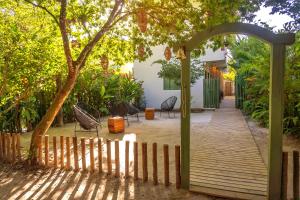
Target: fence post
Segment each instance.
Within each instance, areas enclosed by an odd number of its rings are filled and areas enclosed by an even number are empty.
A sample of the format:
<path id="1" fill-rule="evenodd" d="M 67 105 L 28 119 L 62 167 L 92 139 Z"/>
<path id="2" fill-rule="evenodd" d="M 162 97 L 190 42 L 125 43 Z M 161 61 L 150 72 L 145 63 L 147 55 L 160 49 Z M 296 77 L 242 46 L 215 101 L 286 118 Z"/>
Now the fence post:
<path id="1" fill-rule="evenodd" d="M 129 141 L 126 141 L 125 144 L 125 178 L 128 178 L 129 176 Z"/>
<path id="2" fill-rule="evenodd" d="M 38 162 L 41 166 L 43 164 L 42 159 L 42 137 L 40 134 L 38 137 Z"/>
<path id="3" fill-rule="evenodd" d="M 176 188 L 179 189 L 181 184 L 181 180 L 180 167 L 180 147 L 179 145 L 175 145 L 175 164 L 176 180 Z"/>
<path id="4" fill-rule="evenodd" d="M 119 141 L 117 140 L 115 140 L 115 177 L 119 177 L 120 175 L 120 166 L 119 151 Z"/>
<path id="5" fill-rule="evenodd" d="M 166 144 L 165 143 L 163 147 L 164 155 L 164 176 L 165 186 L 169 186 L 169 156 L 168 145 Z"/>
<path id="6" fill-rule="evenodd" d="M 53 136 L 53 153 L 54 159 L 53 163 L 55 168 L 58 166 L 57 163 L 57 141 L 56 136 Z"/>
<path id="7" fill-rule="evenodd" d="M 6 139 L 6 134 L 2 134 L 2 146 L 3 150 L 2 148 L 3 152 L 3 160 L 6 161 L 7 161 L 7 154 Z"/>
<path id="8" fill-rule="evenodd" d="M 61 168 L 64 168 L 64 136 L 60 136 L 60 154 Z"/>
<path id="9" fill-rule="evenodd" d="M 10 134 L 7 134 L 7 158 L 8 162 L 11 162 L 11 141 Z"/>
<path id="10" fill-rule="evenodd" d="M 0 133 L 0 160 L 4 159 L 3 158 L 3 148 L 2 137 L 2 133 Z"/>
<path id="11" fill-rule="evenodd" d="M 90 171 L 93 172 L 94 172 L 95 168 L 94 161 L 94 139 L 92 138 L 89 139 L 90 154 Z"/>
<path id="12" fill-rule="evenodd" d="M 298 200 L 299 198 L 299 152 L 297 151 L 293 151 L 293 198 L 294 200 Z"/>
<path id="13" fill-rule="evenodd" d="M 107 171 L 108 169 L 107 174 L 109 174 L 109 176 L 112 172 L 112 168 L 111 157 L 111 142 L 108 138 L 106 142 L 107 144 Z"/>
<path id="14" fill-rule="evenodd" d="M 66 169 L 69 170 L 70 170 L 71 166 L 71 157 L 70 142 L 70 137 L 66 137 Z"/>
<path id="15" fill-rule="evenodd" d="M 81 138 L 81 146 L 82 160 L 82 170 L 85 171 L 86 169 L 86 151 L 85 142 L 85 138 Z"/>
<path id="16" fill-rule="evenodd" d="M 16 146 L 17 150 L 17 159 L 20 160 L 21 160 L 21 146 L 20 137 L 20 133 L 18 133 L 17 136 Z"/>
<path id="17" fill-rule="evenodd" d="M 78 155 L 78 141 L 76 136 L 74 137 L 73 138 L 73 144 L 74 160 L 74 170 L 77 171 L 79 170 L 79 166 Z"/>
<path id="18" fill-rule="evenodd" d="M 283 152 L 282 155 L 282 181 L 281 188 L 282 186 L 281 191 L 282 189 L 281 193 L 282 197 L 280 198 L 283 200 L 287 200 L 287 191 L 288 187 L 287 189 L 288 175 L 288 152 Z"/>
<path id="19" fill-rule="evenodd" d="M 158 183 L 158 178 L 157 163 L 157 143 L 153 143 L 152 146 L 152 156 L 153 172 L 153 181 L 154 185 L 157 185 Z"/>
<path id="20" fill-rule="evenodd" d="M 102 173 L 102 143 L 100 138 L 98 138 L 98 163 L 99 173 Z"/>
<path id="21" fill-rule="evenodd" d="M 138 178 L 138 143 L 136 142 L 134 142 L 134 179 L 137 180 Z"/>
<path id="22" fill-rule="evenodd" d="M 47 135 L 46 134 L 44 138 L 45 152 L 45 166 L 48 166 L 49 160 L 49 136 Z"/>
<path id="23" fill-rule="evenodd" d="M 12 150 L 12 162 L 14 163 L 16 160 L 16 136 L 14 133 L 12 136 L 12 146 L 11 144 Z"/>
<path id="24" fill-rule="evenodd" d="M 148 181 L 148 173 L 147 158 L 147 143 L 142 143 L 142 159 L 143 175 L 143 181 L 146 182 Z"/>

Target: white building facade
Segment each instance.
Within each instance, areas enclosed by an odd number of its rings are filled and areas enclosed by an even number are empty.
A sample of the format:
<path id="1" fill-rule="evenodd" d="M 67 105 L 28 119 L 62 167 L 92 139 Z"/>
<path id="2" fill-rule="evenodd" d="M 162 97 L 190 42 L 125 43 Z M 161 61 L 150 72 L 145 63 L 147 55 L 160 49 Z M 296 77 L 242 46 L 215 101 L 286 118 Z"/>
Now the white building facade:
<path id="1" fill-rule="evenodd" d="M 143 82 L 144 93 L 147 107 L 153 107 L 160 110 L 161 103 L 168 98 L 172 96 L 177 96 L 177 101 L 175 107 L 177 110 L 180 106 L 180 88 L 176 89 L 167 89 L 164 86 L 164 82 L 163 78 L 158 78 L 158 73 L 161 68 L 161 64 L 151 64 L 155 61 L 160 59 L 164 59 L 164 54 L 165 46 L 160 46 L 152 47 L 153 55 L 144 61 L 143 62 L 135 61 L 133 67 L 133 74 L 136 79 Z M 192 101 L 191 102 L 191 108 L 203 108 L 203 77 L 200 77 L 196 82 L 196 83 L 192 85 L 191 90 Z M 201 62 L 216 62 L 221 63 L 226 62 L 226 54 L 224 50 L 218 49 L 216 52 L 208 48 L 205 55 L 204 55 L 199 58 Z"/>

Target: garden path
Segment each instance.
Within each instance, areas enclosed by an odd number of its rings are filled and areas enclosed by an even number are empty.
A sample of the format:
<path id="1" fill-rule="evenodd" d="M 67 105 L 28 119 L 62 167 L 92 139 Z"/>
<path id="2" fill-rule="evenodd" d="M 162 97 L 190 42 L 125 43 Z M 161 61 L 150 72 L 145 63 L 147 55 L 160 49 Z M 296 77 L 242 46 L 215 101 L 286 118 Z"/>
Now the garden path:
<path id="1" fill-rule="evenodd" d="M 234 108 L 234 98 L 225 98 L 221 104 L 221 108 L 216 110 L 213 114 L 211 120 L 201 133 L 201 140 L 198 139 L 198 148 L 193 147 L 190 171 L 190 190 L 219 196 L 243 199 L 266 199 L 267 177 L 267 170 L 254 139 L 240 110 Z"/>

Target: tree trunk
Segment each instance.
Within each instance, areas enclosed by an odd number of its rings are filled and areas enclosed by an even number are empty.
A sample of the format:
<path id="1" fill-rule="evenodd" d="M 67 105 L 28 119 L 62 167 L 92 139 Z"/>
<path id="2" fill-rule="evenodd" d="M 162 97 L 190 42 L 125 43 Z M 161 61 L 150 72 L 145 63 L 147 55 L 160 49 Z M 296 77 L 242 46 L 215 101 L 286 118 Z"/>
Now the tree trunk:
<path id="1" fill-rule="evenodd" d="M 36 127 L 32 135 L 31 140 L 29 155 L 29 157 L 28 157 L 31 162 L 31 164 L 36 164 L 37 162 L 37 140 L 39 135 L 43 135 L 48 130 L 55 118 L 55 117 L 61 108 L 64 102 L 73 88 L 76 82 L 77 76 L 77 72 L 73 72 L 74 75 L 69 75 L 64 85 L 60 91 L 61 92 L 57 93 L 52 103 L 45 114 L 42 119 Z"/>
<path id="2" fill-rule="evenodd" d="M 56 126 L 61 127 L 64 125 L 63 117 L 63 113 L 62 108 L 61 108 L 58 113 L 56 117 Z M 62 84 L 61 75 L 58 75 L 56 79 L 56 93 L 57 95 L 60 91 L 62 87 Z"/>

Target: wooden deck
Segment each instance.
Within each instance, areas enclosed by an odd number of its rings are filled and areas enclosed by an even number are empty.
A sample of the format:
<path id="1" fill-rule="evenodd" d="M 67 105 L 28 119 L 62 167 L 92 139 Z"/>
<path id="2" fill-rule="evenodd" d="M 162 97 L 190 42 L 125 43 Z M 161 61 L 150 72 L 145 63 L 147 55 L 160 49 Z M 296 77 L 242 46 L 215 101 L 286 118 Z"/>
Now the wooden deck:
<path id="1" fill-rule="evenodd" d="M 258 199 L 266 199 L 267 179 L 267 170 L 262 158 L 248 127 L 240 111 L 233 108 L 222 108 L 215 111 L 211 121 L 204 131 L 202 133 L 203 137 L 197 149 L 192 152 L 190 171 L 190 190 L 217 196 L 241 199 L 249 199 L 253 200 Z"/>

